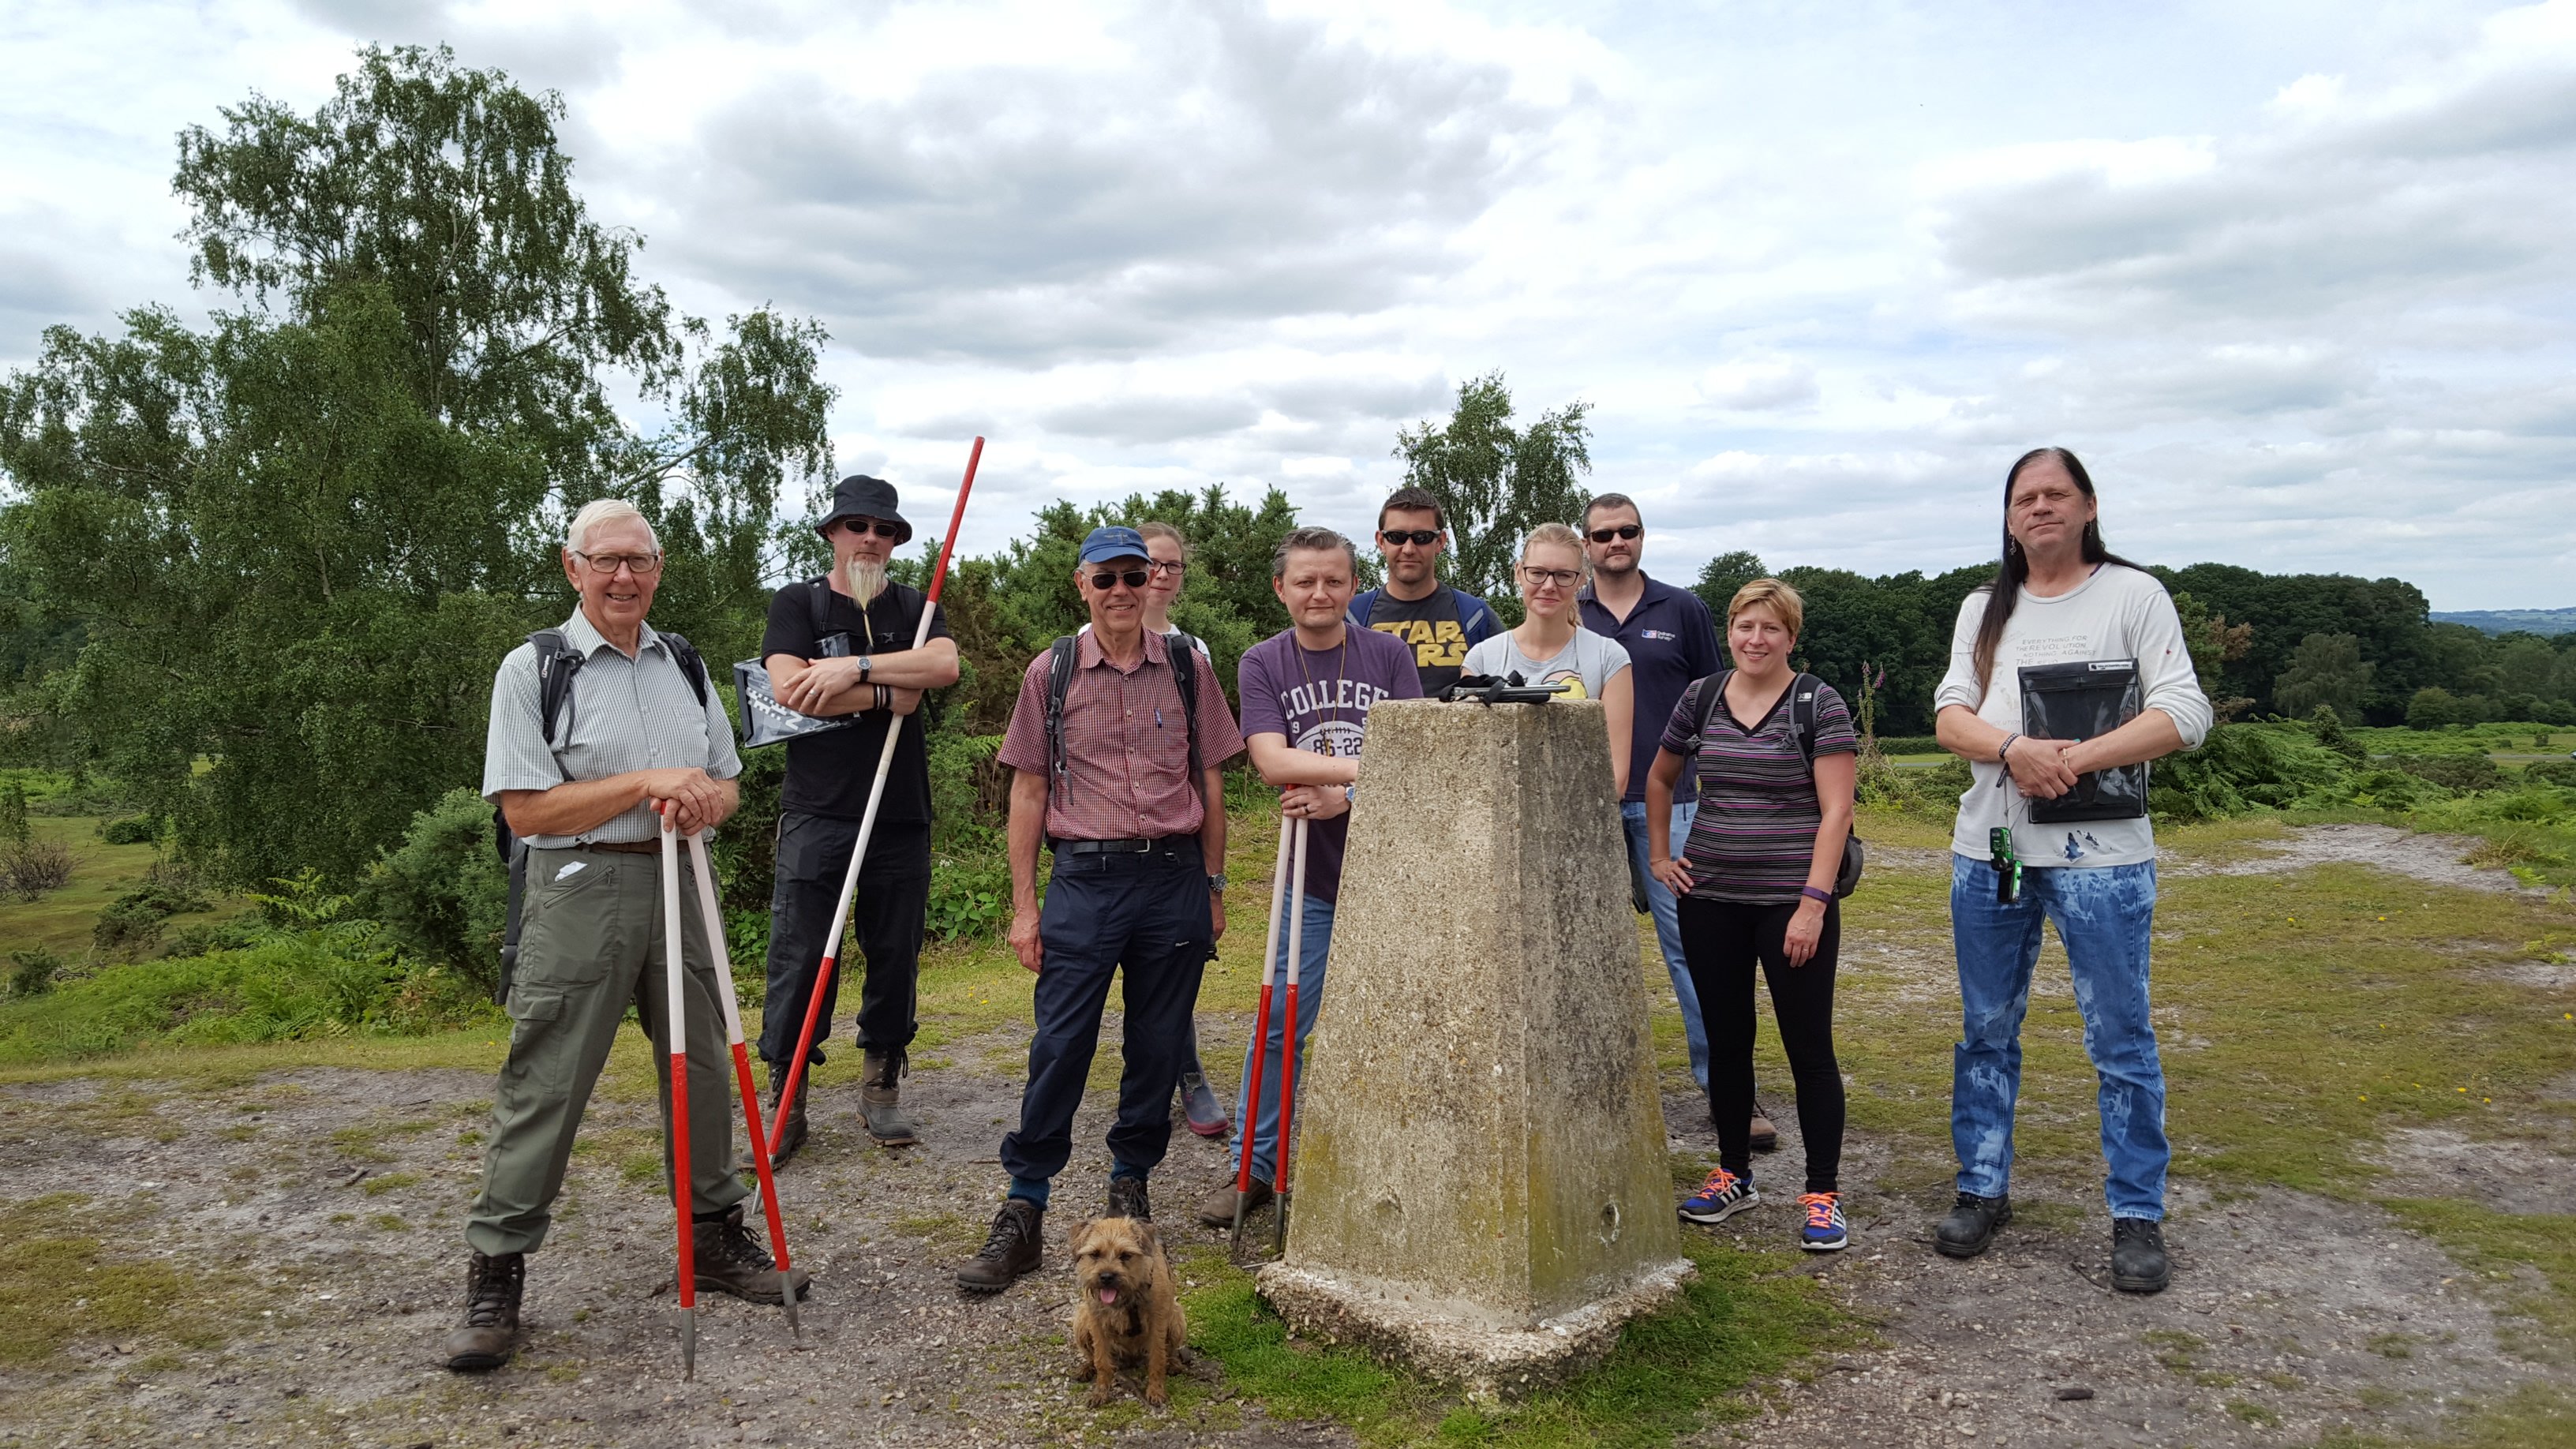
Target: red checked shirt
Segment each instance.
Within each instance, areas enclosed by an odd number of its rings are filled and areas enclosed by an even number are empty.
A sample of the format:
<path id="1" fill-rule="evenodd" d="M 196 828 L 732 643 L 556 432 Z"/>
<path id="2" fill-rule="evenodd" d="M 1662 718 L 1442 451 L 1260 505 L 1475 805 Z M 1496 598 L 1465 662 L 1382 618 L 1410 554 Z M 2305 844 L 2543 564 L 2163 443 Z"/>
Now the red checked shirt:
<path id="1" fill-rule="evenodd" d="M 1067 778 L 1060 784 L 1050 778 L 1045 831 L 1055 839 L 1150 839 L 1197 832 L 1204 818 L 1197 783 L 1190 779 L 1185 716 L 1162 636 L 1145 632 L 1141 662 L 1123 669 L 1109 661 L 1093 633 L 1079 635 L 1063 720 Z M 1044 717 L 1050 656 L 1041 652 L 1027 667 L 998 759 L 1012 769 L 1045 777 L 1051 769 Z M 1195 673 L 1199 754 L 1202 768 L 1214 769 L 1244 751 L 1243 741 L 1210 666 L 1202 658 Z"/>

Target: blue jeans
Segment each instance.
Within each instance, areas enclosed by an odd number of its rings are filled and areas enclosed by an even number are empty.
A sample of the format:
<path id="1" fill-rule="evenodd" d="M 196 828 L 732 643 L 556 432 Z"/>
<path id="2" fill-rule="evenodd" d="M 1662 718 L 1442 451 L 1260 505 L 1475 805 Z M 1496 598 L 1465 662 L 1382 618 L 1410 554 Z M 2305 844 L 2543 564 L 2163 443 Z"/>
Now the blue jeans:
<path id="1" fill-rule="evenodd" d="M 2067 952 L 2073 989 L 2083 1021 L 2085 1047 L 2099 1077 L 2100 1140 L 2108 1169 L 2106 1196 L 2113 1217 L 2161 1220 L 2170 1149 L 2165 1131 L 2165 1089 L 2149 1008 L 2149 957 L 2157 878 L 2154 862 L 2098 868 L 2056 867 L 2026 869 L 2018 901 L 2008 905 L 1996 901 L 1996 876 L 1986 862 L 1955 855 L 1951 904 L 1963 1006 L 1963 1039 L 1955 1049 L 1952 1130 L 1959 1163 L 1958 1190 L 1991 1198 L 2007 1191 L 2021 1062 L 2020 1038 L 2045 920 L 2054 921 Z"/>
<path id="2" fill-rule="evenodd" d="M 1283 918 L 1280 938 L 1270 966 L 1273 1010 L 1261 1043 L 1262 1075 L 1257 1119 L 1249 1102 L 1252 1090 L 1252 1046 L 1247 1046 L 1243 1069 L 1244 1086 L 1235 1111 L 1236 1127 L 1225 1146 L 1229 1175 L 1241 1159 L 1243 1124 L 1253 1122 L 1252 1177 L 1263 1182 L 1274 1182 L 1286 993 L 1287 934 Z M 1297 1040 L 1300 1090 L 1302 1086 L 1306 1043 L 1319 1017 L 1335 904 L 1309 896 L 1303 901 L 1298 978 Z"/>
<path id="3" fill-rule="evenodd" d="M 1680 937 L 1676 900 L 1670 891 L 1648 872 L 1645 887 L 1657 939 L 1683 1019 L 1692 1076 L 1704 1096 L 1709 1088 L 1709 1045 L 1698 999 Z M 1643 873 L 1649 850 L 1644 802 L 1622 802 L 1621 811 L 1630 858 L 1635 868 Z M 1677 802 L 1671 809 L 1669 848 L 1679 858 L 1696 815 L 1697 801 Z"/>

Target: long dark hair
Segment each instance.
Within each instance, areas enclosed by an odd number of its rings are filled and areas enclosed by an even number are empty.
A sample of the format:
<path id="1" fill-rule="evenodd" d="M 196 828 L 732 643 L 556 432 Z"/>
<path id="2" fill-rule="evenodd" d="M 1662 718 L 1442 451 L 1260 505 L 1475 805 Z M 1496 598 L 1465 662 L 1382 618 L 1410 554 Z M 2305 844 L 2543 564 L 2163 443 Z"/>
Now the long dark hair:
<path id="1" fill-rule="evenodd" d="M 1983 590 L 1989 596 L 1974 645 L 1973 658 L 1981 691 L 1990 685 L 1993 664 L 2004 629 L 2017 605 L 2019 593 L 2029 571 L 2028 559 L 2009 531 L 2009 504 L 2018 475 L 2034 462 L 2048 458 L 2060 464 L 2088 501 L 2096 499 L 2096 490 L 2083 464 L 2070 450 L 2060 447 L 2038 447 L 2019 457 L 2007 473 L 2002 547 L 1997 575 Z M 2109 552 L 2101 537 L 2097 517 L 2086 522 L 2081 535 L 2081 556 L 2086 564 L 2112 563 L 2137 569 L 2138 565 Z"/>

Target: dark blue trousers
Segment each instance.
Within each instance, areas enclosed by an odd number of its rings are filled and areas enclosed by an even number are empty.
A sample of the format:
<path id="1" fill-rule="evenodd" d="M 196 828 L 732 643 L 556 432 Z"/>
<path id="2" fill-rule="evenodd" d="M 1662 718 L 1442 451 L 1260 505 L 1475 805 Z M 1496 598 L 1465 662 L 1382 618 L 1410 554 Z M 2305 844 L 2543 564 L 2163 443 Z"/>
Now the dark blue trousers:
<path id="1" fill-rule="evenodd" d="M 1169 1143 L 1172 1094 L 1187 1055 L 1192 1012 L 1213 939 L 1206 874 L 1195 835 L 1162 840 L 1150 854 L 1058 854 L 1041 916 L 1042 965 L 1034 993 L 1035 1026 L 1019 1127 L 1000 1144 L 1000 1164 L 1015 1179 L 1049 1180 L 1061 1172 L 1070 1156 L 1072 1123 L 1090 1070 L 1113 973 L 1123 968 L 1124 1054 L 1118 1117 L 1106 1140 L 1116 1163 L 1138 1174 L 1160 1164 Z"/>

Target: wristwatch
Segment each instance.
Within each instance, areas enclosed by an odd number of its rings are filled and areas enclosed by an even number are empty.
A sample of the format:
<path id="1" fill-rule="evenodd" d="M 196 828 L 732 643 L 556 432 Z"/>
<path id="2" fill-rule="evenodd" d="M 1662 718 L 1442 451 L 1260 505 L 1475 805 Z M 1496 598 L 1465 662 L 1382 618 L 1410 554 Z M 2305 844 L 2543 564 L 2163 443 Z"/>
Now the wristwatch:
<path id="1" fill-rule="evenodd" d="M 1210 874 L 1206 877 L 1209 891 L 1213 894 L 1222 894 L 1227 890 L 1228 878 L 1224 872 Z"/>
<path id="2" fill-rule="evenodd" d="M 868 655 L 863 654 L 858 657 L 859 681 L 863 684 L 872 683 L 872 658 Z"/>

